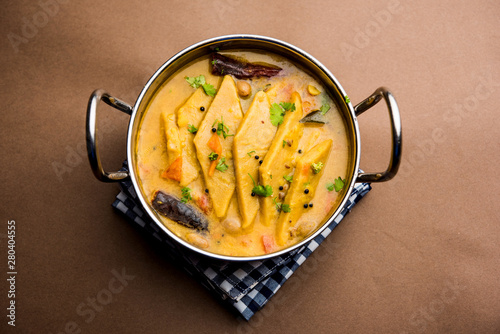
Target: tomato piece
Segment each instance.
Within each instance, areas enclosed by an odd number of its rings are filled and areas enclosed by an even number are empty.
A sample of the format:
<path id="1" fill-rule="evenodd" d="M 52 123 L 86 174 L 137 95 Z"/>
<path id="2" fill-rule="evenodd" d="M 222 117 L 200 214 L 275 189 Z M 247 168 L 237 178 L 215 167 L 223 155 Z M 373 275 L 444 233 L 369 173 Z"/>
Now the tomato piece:
<path id="1" fill-rule="evenodd" d="M 213 176 L 214 172 L 219 160 L 220 160 L 222 153 L 222 147 L 219 136 L 214 132 L 207 144 L 208 144 L 209 148 L 217 154 L 218 154 L 218 158 L 216 160 L 212 161 L 209 169 L 208 174 L 209 176 Z"/>
<path id="2" fill-rule="evenodd" d="M 274 248 L 275 244 L 274 238 L 272 236 L 268 235 L 263 235 L 262 237 L 262 241 L 265 253 L 267 254 L 271 252 Z"/>
<path id="3" fill-rule="evenodd" d="M 168 169 L 163 172 L 161 176 L 164 178 L 166 178 L 174 180 L 180 182 L 181 178 L 182 168 L 182 157 L 178 157 L 168 168 Z"/>
<path id="4" fill-rule="evenodd" d="M 210 148 L 216 153 L 219 155 L 219 159 L 222 152 L 222 147 L 219 136 L 214 132 L 207 144 L 208 144 L 209 148 Z"/>
<path id="5" fill-rule="evenodd" d="M 209 198 L 207 195 L 203 194 L 196 199 L 196 202 L 199 208 L 206 214 L 208 214 L 211 210 L 211 208 Z"/>

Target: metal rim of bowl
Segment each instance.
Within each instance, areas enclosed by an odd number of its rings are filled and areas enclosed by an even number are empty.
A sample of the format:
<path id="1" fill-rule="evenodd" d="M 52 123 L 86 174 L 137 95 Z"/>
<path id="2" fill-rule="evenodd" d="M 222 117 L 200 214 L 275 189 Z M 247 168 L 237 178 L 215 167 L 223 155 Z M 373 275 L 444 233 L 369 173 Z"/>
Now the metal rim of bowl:
<path id="1" fill-rule="evenodd" d="M 354 169 L 352 175 L 349 176 L 351 180 L 348 188 L 344 193 L 343 198 L 335 210 L 325 222 L 313 233 L 301 241 L 287 248 L 272 253 L 255 256 L 229 256 L 206 251 L 188 243 L 167 228 L 157 217 L 144 197 L 137 179 L 133 163 L 129 167 L 130 177 L 140 201 L 148 215 L 153 219 L 157 226 L 171 238 L 183 246 L 195 252 L 210 258 L 225 261 L 259 261 L 282 255 L 290 252 L 308 243 L 324 231 L 342 211 L 346 204 L 354 188 L 358 174 L 360 155 L 360 140 L 358 123 L 354 109 L 351 103 L 344 103 L 348 110 L 354 134 L 354 157 L 350 157 L 354 160 Z M 142 90 L 134 105 L 129 125 L 127 137 L 127 156 L 129 163 L 134 161 L 133 142 L 136 138 L 132 136 L 139 125 L 136 119 L 139 108 L 142 104 L 146 95 L 159 76 L 170 66 L 180 58 L 199 48 L 204 46 L 223 43 L 234 40 L 257 41 L 266 42 L 285 49 L 285 51 L 294 52 L 313 64 L 324 73 L 342 96 L 343 97 L 347 95 L 338 81 L 328 69 L 310 54 L 295 46 L 280 40 L 274 38 L 256 35 L 240 34 L 228 35 L 211 38 L 192 45 L 184 49 L 177 53 L 163 64 L 152 76 L 148 81 Z M 336 101 L 340 101 L 337 97 Z"/>

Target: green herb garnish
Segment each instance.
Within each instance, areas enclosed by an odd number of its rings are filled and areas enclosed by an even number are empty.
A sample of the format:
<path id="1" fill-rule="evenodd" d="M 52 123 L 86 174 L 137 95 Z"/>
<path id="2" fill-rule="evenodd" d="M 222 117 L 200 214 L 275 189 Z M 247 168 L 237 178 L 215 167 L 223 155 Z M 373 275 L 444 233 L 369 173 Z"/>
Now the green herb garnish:
<path id="1" fill-rule="evenodd" d="M 217 121 L 219 120 L 217 118 L 212 125 L 213 128 L 216 123 L 217 123 L 216 131 L 218 136 L 222 134 L 225 140 L 228 136 L 234 136 L 234 134 L 229 135 L 229 127 L 227 127 L 224 123 L 222 115 L 221 117 L 221 121 Z"/>
<path id="2" fill-rule="evenodd" d="M 285 139 L 284 141 L 283 139 L 282 145 L 283 149 L 285 147 L 286 143 Z"/>
<path id="3" fill-rule="evenodd" d="M 277 197 L 274 197 L 273 200 L 274 205 L 275 203 L 276 209 L 278 212 L 281 211 L 281 207 L 282 203 L 277 203 L 276 201 Z"/>
<path id="4" fill-rule="evenodd" d="M 277 103 L 273 103 L 271 106 L 270 111 L 270 120 L 273 125 L 276 126 L 283 123 L 284 115 L 285 113 L 281 107 Z"/>
<path id="5" fill-rule="evenodd" d="M 281 102 L 280 104 L 276 103 L 272 103 L 270 110 L 270 117 L 271 123 L 275 126 L 277 126 L 283 123 L 284 117 L 286 111 L 290 111 L 292 112 L 296 110 L 295 104 L 294 103 L 286 102 Z"/>
<path id="6" fill-rule="evenodd" d="M 261 185 L 257 185 L 254 180 L 252 176 L 248 173 L 248 174 L 252 180 L 254 187 L 252 190 L 252 192 L 259 196 L 263 197 L 267 197 L 272 195 L 273 193 L 272 187 L 268 185 L 265 186 Z"/>
<path id="7" fill-rule="evenodd" d="M 321 170 L 323 167 L 323 163 L 321 162 L 317 162 L 319 163 L 312 163 L 311 165 L 312 171 L 313 169 L 314 174 L 318 174 Z"/>
<path id="8" fill-rule="evenodd" d="M 216 92 L 216 90 L 213 85 L 206 83 L 201 85 L 206 94 L 212 97 L 214 97 Z"/>
<path id="9" fill-rule="evenodd" d="M 291 210 L 290 206 L 288 204 L 278 203 L 276 202 L 276 198 L 277 197 L 273 198 L 273 202 L 275 205 L 278 212 L 282 211 L 286 213 L 289 213 Z"/>
<path id="10" fill-rule="evenodd" d="M 218 154 L 214 152 L 211 152 L 208 157 L 209 157 L 210 162 L 211 161 L 213 161 L 217 160 L 218 156 Z"/>
<path id="11" fill-rule="evenodd" d="M 326 104 L 323 104 L 320 108 L 321 115 L 325 115 L 330 109 L 330 105 L 328 103 L 324 103 Z"/>
<path id="12" fill-rule="evenodd" d="M 199 130 L 197 128 L 190 124 L 188 126 L 188 130 L 190 133 L 197 134 L 195 133 Z"/>
<path id="13" fill-rule="evenodd" d="M 291 183 L 293 179 L 293 176 L 283 176 L 283 177 L 286 181 Z"/>
<path id="14" fill-rule="evenodd" d="M 206 83 L 205 76 L 201 75 L 197 77 L 190 77 L 186 76 L 185 79 L 191 87 L 195 88 L 196 89 L 201 86 L 204 90 L 206 94 L 213 97 L 215 95 L 216 91 L 213 85 Z"/>
<path id="15" fill-rule="evenodd" d="M 346 103 L 350 103 L 351 102 L 349 97 L 346 95 L 345 97 L 345 101 Z"/>
<path id="16" fill-rule="evenodd" d="M 332 191 L 335 190 L 336 192 L 340 192 L 343 188 L 345 184 L 346 180 L 345 179 L 341 179 L 340 175 L 337 180 L 336 178 L 334 181 L 335 182 L 328 182 L 326 186 L 328 191 Z"/>
<path id="17" fill-rule="evenodd" d="M 223 156 L 219 161 L 216 167 L 215 168 L 220 171 L 223 172 L 224 172 L 228 169 L 228 165 L 225 162 L 226 160 Z"/>
<path id="18" fill-rule="evenodd" d="M 253 156 L 250 154 L 257 152 L 254 150 L 246 153 L 248 154 L 247 155 L 250 157 Z"/>
<path id="19" fill-rule="evenodd" d="M 203 75 L 201 75 L 197 77 L 190 77 L 186 76 L 185 79 L 191 87 L 196 89 L 197 88 L 202 85 L 206 83 L 205 78 Z"/>
<path id="20" fill-rule="evenodd" d="M 185 187 L 181 189 L 182 195 L 182 199 L 180 200 L 184 203 L 186 203 L 190 200 L 192 200 L 192 197 L 190 193 L 191 191 L 191 189 L 187 187 Z"/>
<path id="21" fill-rule="evenodd" d="M 285 111 L 289 111 L 294 112 L 296 109 L 295 104 L 290 102 L 282 102 L 279 104 Z"/>

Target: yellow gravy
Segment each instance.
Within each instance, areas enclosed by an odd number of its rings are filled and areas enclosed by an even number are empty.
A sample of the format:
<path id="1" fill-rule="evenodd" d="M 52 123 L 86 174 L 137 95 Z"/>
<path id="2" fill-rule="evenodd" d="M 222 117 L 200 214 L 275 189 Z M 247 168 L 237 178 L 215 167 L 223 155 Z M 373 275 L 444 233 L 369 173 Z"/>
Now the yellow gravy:
<path id="1" fill-rule="evenodd" d="M 331 145 L 327 147 L 327 159 L 319 174 L 304 167 L 304 173 L 317 178 L 314 196 L 305 203 L 300 202 L 301 195 L 297 191 L 295 199 L 287 210 L 289 214 L 301 212 L 293 224 L 285 218 L 279 233 L 276 219 L 264 224 L 261 207 L 265 198 L 258 195 L 251 196 L 259 199 L 260 207 L 254 219 L 243 227 L 238 198 L 238 190 L 234 191 L 224 216 L 218 217 L 213 209 L 214 201 L 218 201 L 207 193 L 207 176 L 198 164 L 195 169 L 199 176 L 187 185 L 181 186 L 179 181 L 165 177 L 165 172 L 172 162 L 170 146 L 175 148 L 166 134 L 165 124 L 176 128 L 177 111 L 197 91 L 187 82 L 186 77 L 194 78 L 203 75 L 206 83 L 216 88 L 215 101 L 224 77 L 211 74 L 209 56 L 197 60 L 184 67 L 167 80 L 152 99 L 141 121 L 136 148 L 136 168 L 141 190 L 150 203 L 158 190 L 180 199 L 186 198 L 186 203 L 208 221 L 208 229 L 202 231 L 185 226 L 168 218 L 163 214 L 158 214 L 159 219 L 171 231 L 188 242 L 209 252 L 232 256 L 254 256 L 281 250 L 299 242 L 321 225 L 338 204 L 343 190 L 334 189 L 335 180 L 345 180 L 348 166 L 349 146 L 344 120 L 335 103 L 325 92 L 325 88 L 314 78 L 289 61 L 274 54 L 246 51 L 221 53 L 250 62 L 264 63 L 279 67 L 283 70 L 277 76 L 247 79 L 227 78 L 237 84 L 240 80 L 248 83 L 252 91 L 247 97 L 238 96 L 243 116 L 248 111 L 256 94 L 261 91 L 265 92 L 271 105 L 290 102 L 295 91 L 299 95 L 304 116 L 322 108 L 331 107 L 320 117 L 327 123 L 303 123 L 301 140 L 291 145 L 297 148 L 290 163 L 289 177 L 296 177 L 301 171 L 294 170 L 300 158 L 312 148 L 331 139 Z M 292 185 L 280 175 L 270 175 L 278 178 L 280 186 L 284 186 L 284 192 L 274 188 L 272 198 L 277 205 L 275 216 L 285 215 L 283 207 Z M 206 105 L 200 112 L 201 117 L 209 113 L 210 106 Z M 229 128 L 227 133 L 232 136 L 239 131 L 235 128 Z M 293 147 L 283 140 L 282 149 Z M 248 151 L 248 159 L 254 159 L 256 154 Z M 189 188 L 189 197 L 183 192 L 183 188 Z M 227 143 L 228 138 L 219 137 L 222 143 Z M 169 116 L 172 123 L 161 122 Z M 228 151 L 225 157 L 229 160 L 233 155 Z M 263 181 L 256 178 L 255 182 L 258 186 Z M 309 185 L 305 181 L 302 186 L 306 190 Z M 216 169 L 214 173 L 228 173 Z M 277 133 L 283 124 L 277 126 Z M 264 155 L 260 160 L 266 160 Z M 284 111 L 285 115 L 291 111 Z"/>

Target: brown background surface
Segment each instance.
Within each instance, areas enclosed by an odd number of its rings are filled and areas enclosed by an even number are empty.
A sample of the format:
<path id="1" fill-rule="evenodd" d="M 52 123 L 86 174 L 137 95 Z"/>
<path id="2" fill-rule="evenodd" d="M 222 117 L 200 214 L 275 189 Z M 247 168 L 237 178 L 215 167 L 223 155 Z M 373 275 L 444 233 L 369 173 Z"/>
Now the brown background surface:
<path id="1" fill-rule="evenodd" d="M 74 320 L 82 333 L 260 333 L 264 332 L 407 333 L 500 333 L 500 226 L 498 180 L 500 125 L 497 114 L 500 103 L 500 3 L 496 1 L 235 1 L 142 1 L 64 1 L 47 9 L 54 15 L 44 14 L 38 1 L 3 1 L 0 19 L 2 120 L 0 124 L 1 172 L 0 278 L 7 275 L 7 220 L 17 221 L 17 315 L 15 333 L 59 333 Z M 383 84 L 393 90 L 401 109 L 404 133 L 404 157 L 399 176 L 389 183 L 377 184 L 317 251 L 260 313 L 247 323 L 231 314 L 196 282 L 172 264 L 130 224 L 110 208 L 119 186 L 97 182 L 91 172 L 85 154 L 85 113 L 88 97 L 95 88 L 103 88 L 132 104 L 152 72 L 178 51 L 203 39 L 233 33 L 262 34 L 287 41 L 311 53 L 331 70 L 356 104 Z M 359 118 L 362 135 L 362 169 L 376 171 L 386 168 L 390 148 L 389 121 L 382 103 Z M 105 169 L 117 170 L 125 156 L 127 116 L 103 106 L 99 118 Z M 75 311 L 79 304 L 107 288 L 116 268 L 136 277 L 88 323 Z M 4 277 L 0 285 L 1 333 L 6 329 L 7 285 Z M 14 35 L 26 39 L 14 48 L 8 37 Z M 40 26 L 35 33 L 24 27 L 35 19 Z M 66 166 L 62 175 L 53 166 Z"/>

